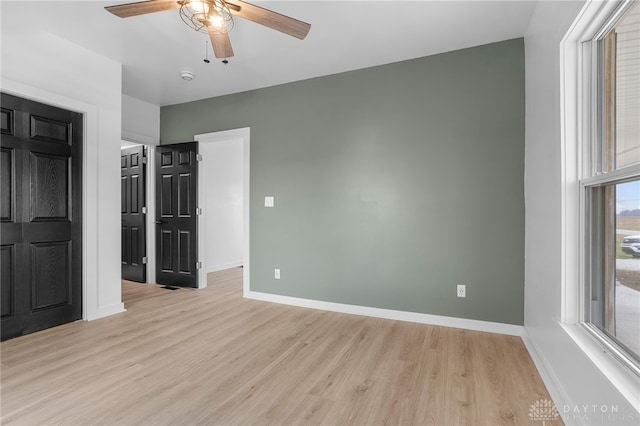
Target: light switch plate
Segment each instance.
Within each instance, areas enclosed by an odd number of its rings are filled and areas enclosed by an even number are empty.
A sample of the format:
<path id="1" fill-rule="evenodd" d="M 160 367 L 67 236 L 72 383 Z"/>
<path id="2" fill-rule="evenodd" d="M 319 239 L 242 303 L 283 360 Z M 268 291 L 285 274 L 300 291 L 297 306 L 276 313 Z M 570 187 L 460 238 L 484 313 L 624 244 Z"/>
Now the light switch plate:
<path id="1" fill-rule="evenodd" d="M 264 203 L 265 207 L 274 207 L 274 197 L 272 196 L 265 196 L 265 201 Z"/>

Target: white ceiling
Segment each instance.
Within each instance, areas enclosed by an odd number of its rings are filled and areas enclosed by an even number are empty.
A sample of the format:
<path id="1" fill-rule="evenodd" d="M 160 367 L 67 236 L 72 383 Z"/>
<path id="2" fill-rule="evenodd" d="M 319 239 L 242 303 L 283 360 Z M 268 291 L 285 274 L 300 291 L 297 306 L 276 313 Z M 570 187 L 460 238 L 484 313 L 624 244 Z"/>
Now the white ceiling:
<path id="1" fill-rule="evenodd" d="M 235 54 L 227 66 L 215 59 L 209 45 L 209 64 L 204 63 L 207 36 L 189 29 L 181 20 L 176 10 L 122 19 L 104 11 L 105 6 L 127 3 L 135 0 L 15 1 L 2 0 L 0 4 L 3 43 L 25 30 L 54 34 L 119 62 L 123 64 L 123 93 L 136 98 L 161 106 L 238 92 L 419 57 L 523 36 L 535 6 L 535 1 L 256 1 L 250 2 L 310 23 L 312 28 L 305 40 L 299 40 L 237 17 L 230 36 Z M 183 69 L 195 73 L 195 79 L 188 83 L 179 77 Z"/>

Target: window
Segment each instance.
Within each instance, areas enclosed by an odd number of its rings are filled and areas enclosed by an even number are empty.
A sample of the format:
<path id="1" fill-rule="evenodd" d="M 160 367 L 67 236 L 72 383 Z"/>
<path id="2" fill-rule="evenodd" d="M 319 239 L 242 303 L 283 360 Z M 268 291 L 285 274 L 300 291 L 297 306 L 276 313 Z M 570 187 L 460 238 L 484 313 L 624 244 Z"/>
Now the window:
<path id="1" fill-rule="evenodd" d="M 584 43 L 585 57 L 590 59 L 586 73 L 590 78 L 583 80 L 588 107 L 583 110 L 585 127 L 581 144 L 583 158 L 580 176 L 580 189 L 582 228 L 583 299 L 582 322 L 619 360 L 640 375 L 640 0 L 625 2 L 593 39 Z"/>

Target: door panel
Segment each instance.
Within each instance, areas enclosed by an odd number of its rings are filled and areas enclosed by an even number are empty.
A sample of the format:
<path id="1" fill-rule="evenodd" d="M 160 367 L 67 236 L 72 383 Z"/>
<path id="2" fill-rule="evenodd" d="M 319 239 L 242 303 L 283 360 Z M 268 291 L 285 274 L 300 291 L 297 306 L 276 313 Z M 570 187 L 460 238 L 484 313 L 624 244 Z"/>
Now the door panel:
<path id="1" fill-rule="evenodd" d="M 179 217 L 190 217 L 191 212 L 192 200 L 190 200 L 191 176 L 190 174 L 183 174 L 185 173 L 179 175 L 178 198 L 178 213 Z"/>
<path id="2" fill-rule="evenodd" d="M 71 277 L 70 273 L 71 249 L 71 244 L 68 240 L 64 242 L 57 242 L 37 243 L 31 244 L 31 255 L 33 266 L 31 280 L 32 292 L 35 296 L 32 301 L 32 311 L 47 309 L 68 303 L 71 295 L 68 292 Z"/>
<path id="3" fill-rule="evenodd" d="M 178 256 L 179 262 L 179 266 L 178 270 L 182 273 L 189 273 L 192 267 L 190 265 L 192 257 L 190 251 L 190 240 L 191 232 L 183 230 L 178 230 L 179 249 Z"/>
<path id="4" fill-rule="evenodd" d="M 197 240 L 197 160 L 198 146 L 197 142 L 189 142 L 180 144 L 164 145 L 157 148 L 156 155 L 156 210 L 158 215 L 156 223 L 157 240 L 157 283 L 192 287 L 197 287 L 197 267 L 198 263 Z"/>
<path id="5" fill-rule="evenodd" d="M 0 130 L 2 134 L 13 135 L 14 123 L 14 111 L 9 108 L 0 108 Z"/>
<path id="6" fill-rule="evenodd" d="M 146 146 L 137 146 L 121 150 L 121 191 L 122 213 L 122 278 L 140 282 L 146 282 L 146 216 L 142 208 L 146 205 Z"/>
<path id="7" fill-rule="evenodd" d="M 142 185 L 142 180 L 141 176 L 137 175 L 131 175 L 130 180 L 130 210 L 129 210 L 131 214 L 141 214 L 140 207 L 141 202 L 140 195 L 140 188 Z"/>
<path id="8" fill-rule="evenodd" d="M 56 142 L 65 144 L 69 143 L 71 136 L 70 128 L 72 124 L 65 122 L 63 122 L 48 118 L 31 115 L 30 118 L 30 138 L 34 140 L 39 140 L 47 142 Z"/>
<path id="9" fill-rule="evenodd" d="M 160 264 L 160 269 L 164 271 L 170 271 L 174 270 L 172 262 L 173 258 L 172 236 L 172 232 L 169 230 L 160 230 L 161 235 L 160 242 L 160 257 L 162 260 Z"/>
<path id="10" fill-rule="evenodd" d="M 2 185 L 2 189 L 0 191 L 0 220 L 4 222 L 6 221 L 13 222 L 13 200 L 14 196 L 12 176 L 13 174 L 13 149 L 0 148 L 0 185 Z"/>
<path id="11" fill-rule="evenodd" d="M 14 256 L 14 245 L 4 245 L 0 247 L 0 263 L 2 267 L 0 271 L 0 282 L 2 282 L 0 297 L 0 315 L 2 318 L 9 317 L 14 315 L 14 295 L 15 291 Z"/>
<path id="12" fill-rule="evenodd" d="M 162 217 L 171 217 L 173 214 L 172 206 L 173 207 L 173 175 L 162 175 L 161 180 L 161 198 L 160 203 L 161 207 L 160 211 Z"/>
<path id="13" fill-rule="evenodd" d="M 31 188 L 31 221 L 56 220 L 68 220 L 68 199 L 70 186 L 68 180 L 68 165 L 69 161 L 68 157 L 61 157 L 33 152 L 30 154 Z"/>
<path id="14" fill-rule="evenodd" d="M 2 314 L 1 333 L 3 340 L 80 319 L 82 304 L 81 291 L 82 251 L 81 240 L 82 218 L 81 181 L 82 137 L 82 115 L 2 93 L 2 133 L 0 163 L 2 170 L 0 174 L 1 226 L 0 234 L 1 252 L 0 260 L 2 272 L 1 276 Z"/>

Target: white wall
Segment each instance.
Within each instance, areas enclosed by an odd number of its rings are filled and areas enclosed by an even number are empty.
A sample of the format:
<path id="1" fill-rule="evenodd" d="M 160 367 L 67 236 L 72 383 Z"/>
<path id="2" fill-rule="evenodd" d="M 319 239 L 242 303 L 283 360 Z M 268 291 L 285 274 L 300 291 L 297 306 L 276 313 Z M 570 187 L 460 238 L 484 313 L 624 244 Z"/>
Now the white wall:
<path id="1" fill-rule="evenodd" d="M 567 424 L 633 424 L 639 420 L 636 411 L 576 344 L 560 325 L 563 271 L 561 246 L 562 226 L 562 167 L 560 107 L 560 41 L 584 5 L 581 1 L 563 2 L 538 2 L 525 38 L 526 86 L 525 202 L 526 206 L 525 242 L 525 317 L 526 343 L 553 397 Z M 602 416 L 601 406 L 618 408 L 616 416 Z M 575 407 L 597 403 L 597 410 L 579 408 L 576 414 Z M 568 408 L 571 412 L 563 413 Z"/>
<path id="2" fill-rule="evenodd" d="M 233 139 L 200 144 L 200 152 L 203 156 L 204 179 L 200 184 L 204 186 L 205 200 L 202 200 L 205 216 L 205 247 L 204 268 L 209 272 L 235 267 L 243 264 L 243 174 L 244 156 L 242 139 Z"/>
<path id="3" fill-rule="evenodd" d="M 124 311 L 121 300 L 120 267 L 120 204 L 119 167 L 121 124 L 121 65 L 113 61 L 50 34 L 31 31 L 21 31 L 19 22 L 13 22 L 3 9 L 1 58 L 2 91 L 69 109 L 85 113 L 85 128 L 83 196 L 83 315 L 85 319 L 93 319 Z"/>
<path id="4" fill-rule="evenodd" d="M 156 146 L 159 144 L 160 136 L 160 107 L 138 99 L 122 94 L 122 139 L 127 141 L 140 143 L 145 145 Z"/>

